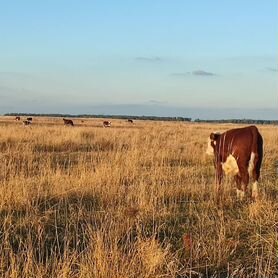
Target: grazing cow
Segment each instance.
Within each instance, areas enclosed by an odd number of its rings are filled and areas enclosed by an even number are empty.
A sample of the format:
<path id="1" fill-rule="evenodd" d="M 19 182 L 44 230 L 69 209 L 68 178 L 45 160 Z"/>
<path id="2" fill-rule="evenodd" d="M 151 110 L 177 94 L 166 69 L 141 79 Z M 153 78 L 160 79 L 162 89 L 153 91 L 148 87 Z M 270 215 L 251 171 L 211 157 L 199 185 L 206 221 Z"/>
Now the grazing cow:
<path id="1" fill-rule="evenodd" d="M 251 177 L 253 182 L 252 189 L 252 198 L 256 199 L 258 195 L 257 188 L 258 180 L 260 176 L 260 171 L 263 155 L 263 139 L 256 126 L 248 126 L 248 127 L 232 129 L 221 134 L 219 133 L 211 133 L 208 142 L 207 154 L 214 155 L 214 159 L 216 171 L 216 181 L 218 186 L 220 186 L 223 176 L 223 172 L 227 175 L 235 176 L 234 177 L 237 187 L 237 195 L 241 200 L 244 196 L 249 182 L 249 177 Z"/>
<path id="2" fill-rule="evenodd" d="M 73 121 L 72 120 L 63 118 L 64 124 L 64 125 L 69 126 L 74 126 Z"/>
<path id="3" fill-rule="evenodd" d="M 23 125 L 26 126 L 31 125 L 32 122 L 27 120 L 23 120 Z"/>
<path id="4" fill-rule="evenodd" d="M 16 116 L 15 119 L 16 121 L 20 121 L 21 117 L 20 119 L 20 116 Z"/>
<path id="5" fill-rule="evenodd" d="M 32 117 L 27 117 L 27 121 L 33 122 L 32 121 Z"/>
<path id="6" fill-rule="evenodd" d="M 130 123 L 134 123 L 132 119 L 130 119 L 126 120 Z"/>
<path id="7" fill-rule="evenodd" d="M 109 121 L 103 121 L 103 127 L 110 127 L 111 126 L 111 122 Z"/>

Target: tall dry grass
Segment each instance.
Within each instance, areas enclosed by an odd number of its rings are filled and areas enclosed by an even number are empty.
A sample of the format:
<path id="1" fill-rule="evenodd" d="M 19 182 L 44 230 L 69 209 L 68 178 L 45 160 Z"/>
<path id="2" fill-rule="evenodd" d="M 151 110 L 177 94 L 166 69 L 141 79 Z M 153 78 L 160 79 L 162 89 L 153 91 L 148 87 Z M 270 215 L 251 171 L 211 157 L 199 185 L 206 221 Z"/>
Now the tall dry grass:
<path id="1" fill-rule="evenodd" d="M 265 150 L 260 187 L 260 199 L 255 203 L 248 199 L 240 203 L 236 200 L 234 187 L 228 178 L 225 183 L 222 203 L 215 203 L 214 172 L 212 160 L 204 155 L 208 134 L 215 129 L 226 130 L 234 125 L 215 125 L 137 121 L 134 125 L 114 120 L 111 128 L 101 128 L 101 120 L 76 120 L 78 125 L 74 127 L 64 127 L 59 119 L 36 118 L 32 127 L 25 127 L 9 118 L 0 118 L 0 277 L 101 277 L 106 278 L 145 277 L 275 277 L 278 265 L 278 181 L 277 174 L 278 134 L 276 126 L 259 127 L 265 142 Z"/>

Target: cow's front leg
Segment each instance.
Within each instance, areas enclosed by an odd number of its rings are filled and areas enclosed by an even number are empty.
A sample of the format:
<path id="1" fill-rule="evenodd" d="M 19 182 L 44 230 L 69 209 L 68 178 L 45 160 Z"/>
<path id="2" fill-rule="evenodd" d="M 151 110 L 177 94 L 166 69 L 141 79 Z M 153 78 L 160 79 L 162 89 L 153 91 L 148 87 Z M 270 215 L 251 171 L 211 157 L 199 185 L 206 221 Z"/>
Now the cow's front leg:
<path id="1" fill-rule="evenodd" d="M 218 197 L 219 198 L 222 194 L 222 185 L 221 185 L 223 178 L 223 171 L 221 163 L 219 162 L 216 166 L 216 193 Z"/>

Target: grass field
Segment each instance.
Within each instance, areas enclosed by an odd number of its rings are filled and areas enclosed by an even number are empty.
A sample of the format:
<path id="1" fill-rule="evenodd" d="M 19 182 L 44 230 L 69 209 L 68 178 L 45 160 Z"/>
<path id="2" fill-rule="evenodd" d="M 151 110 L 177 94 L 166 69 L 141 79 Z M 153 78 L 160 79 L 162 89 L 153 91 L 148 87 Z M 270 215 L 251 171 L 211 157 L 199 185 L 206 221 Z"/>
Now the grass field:
<path id="1" fill-rule="evenodd" d="M 12 118 L 2 117 L 0 121 L 0 182 L 0 277 L 99 277 L 104 278 L 151 277 L 275 277 L 278 273 L 278 133 L 277 126 L 257 126 L 264 137 L 264 156 L 259 191 L 259 200 L 253 203 L 250 198 L 240 202 L 236 200 L 235 186 L 227 178 L 224 185 L 223 201 L 217 204 L 214 186 L 214 171 L 212 159 L 205 156 L 208 135 L 215 130 L 223 131 L 236 125 L 217 125 L 186 123 L 137 121 L 133 125 L 121 120 L 112 120 L 112 128 L 103 128 L 100 119 L 75 120 L 76 127 L 64 127 L 61 118 L 35 118 L 31 127 L 26 127 Z"/>

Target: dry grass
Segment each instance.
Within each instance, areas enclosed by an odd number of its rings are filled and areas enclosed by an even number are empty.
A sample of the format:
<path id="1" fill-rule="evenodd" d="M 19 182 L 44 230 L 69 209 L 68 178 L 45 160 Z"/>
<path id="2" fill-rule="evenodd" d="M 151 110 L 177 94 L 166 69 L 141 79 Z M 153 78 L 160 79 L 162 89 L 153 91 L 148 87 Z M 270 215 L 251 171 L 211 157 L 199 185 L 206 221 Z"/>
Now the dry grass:
<path id="1" fill-rule="evenodd" d="M 0 119 L 0 237 L 0 277 L 101 277 L 105 278 L 142 277 L 271 277 L 277 276 L 278 258 L 278 188 L 277 167 L 278 139 L 277 126 L 260 127 L 265 143 L 265 153 L 260 186 L 260 199 L 254 204 L 248 199 L 241 203 L 236 200 L 234 187 L 228 180 L 225 184 L 223 203 L 217 204 L 215 200 L 213 162 L 205 156 L 206 140 L 209 133 L 214 130 L 226 130 L 234 125 L 215 125 L 137 121 L 134 125 L 114 120 L 111 128 L 102 128 L 100 119 L 76 120 L 77 127 L 64 127 L 59 119 L 36 118 L 32 127 L 25 127 L 8 117 Z"/>

